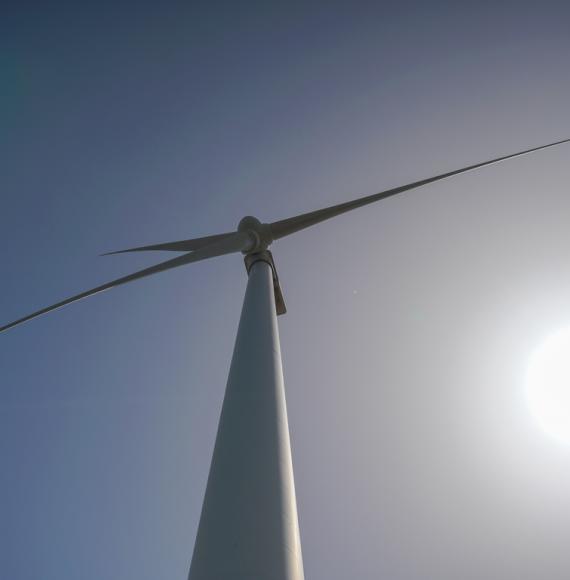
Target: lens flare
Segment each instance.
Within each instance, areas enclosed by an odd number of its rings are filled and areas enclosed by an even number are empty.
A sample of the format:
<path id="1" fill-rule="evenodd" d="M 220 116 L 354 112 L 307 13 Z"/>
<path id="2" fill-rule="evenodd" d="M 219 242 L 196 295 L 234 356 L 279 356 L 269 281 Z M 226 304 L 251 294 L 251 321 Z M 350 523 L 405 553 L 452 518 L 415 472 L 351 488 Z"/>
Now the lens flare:
<path id="1" fill-rule="evenodd" d="M 545 431 L 558 439 L 570 444 L 570 328 L 566 328 L 549 337 L 532 355 L 530 362 L 527 379 L 527 398 L 528 404 L 534 416 Z"/>

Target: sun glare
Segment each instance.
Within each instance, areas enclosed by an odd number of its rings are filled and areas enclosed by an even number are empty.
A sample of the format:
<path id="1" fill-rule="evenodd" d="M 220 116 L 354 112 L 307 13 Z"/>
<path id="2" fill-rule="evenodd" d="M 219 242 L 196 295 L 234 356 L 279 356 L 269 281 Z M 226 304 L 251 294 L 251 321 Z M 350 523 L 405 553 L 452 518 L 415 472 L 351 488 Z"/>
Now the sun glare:
<path id="1" fill-rule="evenodd" d="M 533 354 L 530 361 L 527 380 L 527 398 L 530 409 L 544 430 L 548 433 L 565 442 L 570 444 L 570 328 L 566 328 L 548 338 Z"/>

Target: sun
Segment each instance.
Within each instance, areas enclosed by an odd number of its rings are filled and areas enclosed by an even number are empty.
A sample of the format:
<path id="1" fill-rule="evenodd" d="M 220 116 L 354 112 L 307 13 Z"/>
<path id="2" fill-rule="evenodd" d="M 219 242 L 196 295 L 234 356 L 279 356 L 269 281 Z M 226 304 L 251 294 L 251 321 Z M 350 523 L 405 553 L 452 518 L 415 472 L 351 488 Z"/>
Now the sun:
<path id="1" fill-rule="evenodd" d="M 546 432 L 565 442 L 570 444 L 570 327 L 562 330 L 549 337 L 538 347 L 531 357 L 527 378 L 527 400 L 532 413 Z"/>

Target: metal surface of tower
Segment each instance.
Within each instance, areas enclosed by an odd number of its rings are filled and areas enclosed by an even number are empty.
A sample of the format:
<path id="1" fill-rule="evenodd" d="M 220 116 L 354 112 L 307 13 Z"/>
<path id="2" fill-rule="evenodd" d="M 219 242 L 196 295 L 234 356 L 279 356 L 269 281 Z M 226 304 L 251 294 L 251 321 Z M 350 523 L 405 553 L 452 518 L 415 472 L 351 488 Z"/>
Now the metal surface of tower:
<path id="1" fill-rule="evenodd" d="M 276 311 L 272 265 L 260 258 L 251 267 L 222 410 L 189 576 L 189 580 L 304 580 L 289 435 Z"/>

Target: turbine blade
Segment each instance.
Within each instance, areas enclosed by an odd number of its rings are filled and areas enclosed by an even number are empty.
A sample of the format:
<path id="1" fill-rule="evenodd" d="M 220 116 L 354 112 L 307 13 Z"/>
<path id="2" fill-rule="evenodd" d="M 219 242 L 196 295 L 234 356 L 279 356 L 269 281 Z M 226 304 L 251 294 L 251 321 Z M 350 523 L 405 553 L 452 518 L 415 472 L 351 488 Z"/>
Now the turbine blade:
<path id="1" fill-rule="evenodd" d="M 102 254 L 103 255 L 112 255 L 130 252 L 151 251 L 170 251 L 187 252 L 196 250 L 217 242 L 218 242 L 235 234 L 233 232 L 232 232 L 191 239 L 144 246 L 109 252 Z"/>
<path id="2" fill-rule="evenodd" d="M 1 327 L 0 333 L 27 321 L 82 299 L 135 280 L 187 264 L 226 254 L 247 250 L 250 246 L 251 240 L 248 234 L 244 232 L 236 232 L 232 236 L 226 237 L 219 242 L 163 262 L 109 282 L 71 297 L 35 312 Z"/>
<path id="3" fill-rule="evenodd" d="M 278 239 L 299 231 L 331 218 L 352 210 L 401 193 L 410 190 L 463 173 L 506 160 L 565 143 L 570 142 L 570 138 L 529 149 L 462 168 L 381 192 L 322 209 L 307 213 L 283 220 L 271 223 L 271 229 L 274 239 Z"/>

